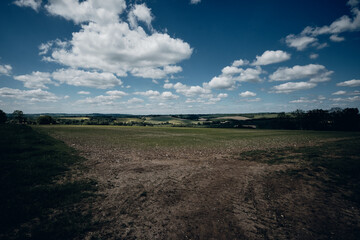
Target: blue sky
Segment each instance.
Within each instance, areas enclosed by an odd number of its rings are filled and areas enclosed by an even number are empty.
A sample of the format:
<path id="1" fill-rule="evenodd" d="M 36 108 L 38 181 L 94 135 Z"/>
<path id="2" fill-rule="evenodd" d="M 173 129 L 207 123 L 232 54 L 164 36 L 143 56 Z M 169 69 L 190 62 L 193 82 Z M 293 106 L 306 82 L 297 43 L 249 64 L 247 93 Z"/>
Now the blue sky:
<path id="1" fill-rule="evenodd" d="M 328 109 L 335 107 L 360 107 L 360 13 L 358 0 L 342 1 L 317 0 L 287 1 L 183 0 L 109 0 L 105 1 L 97 0 L 10 0 L 0 2 L 0 109 L 10 113 L 18 108 L 26 113 L 121 113 L 144 114 L 201 113 L 236 113 L 292 111 L 298 109 L 308 110 L 317 108 Z"/>

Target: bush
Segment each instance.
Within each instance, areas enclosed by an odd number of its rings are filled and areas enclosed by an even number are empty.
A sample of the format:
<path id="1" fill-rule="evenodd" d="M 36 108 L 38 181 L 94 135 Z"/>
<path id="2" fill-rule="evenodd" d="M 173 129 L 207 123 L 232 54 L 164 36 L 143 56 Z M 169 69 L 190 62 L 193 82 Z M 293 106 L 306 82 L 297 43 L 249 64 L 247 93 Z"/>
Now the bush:
<path id="1" fill-rule="evenodd" d="M 1 110 L 0 111 L 0 124 L 2 124 L 6 122 L 7 120 L 7 118 L 6 113 Z"/>
<path id="2" fill-rule="evenodd" d="M 51 116 L 45 115 L 43 116 L 41 116 L 37 118 L 37 123 L 41 125 L 55 124 L 56 122 Z"/>

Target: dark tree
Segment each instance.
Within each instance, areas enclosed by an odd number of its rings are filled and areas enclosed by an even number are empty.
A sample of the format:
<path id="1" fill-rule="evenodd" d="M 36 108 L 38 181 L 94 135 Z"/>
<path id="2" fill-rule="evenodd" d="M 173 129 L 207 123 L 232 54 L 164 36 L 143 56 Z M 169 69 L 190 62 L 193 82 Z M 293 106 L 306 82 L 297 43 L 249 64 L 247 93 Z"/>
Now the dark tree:
<path id="1" fill-rule="evenodd" d="M 25 118 L 23 113 L 24 112 L 20 110 L 16 110 L 12 113 L 12 117 L 16 123 L 23 123 L 25 122 Z"/>
<path id="2" fill-rule="evenodd" d="M 7 118 L 6 113 L 1 110 L 0 111 L 0 124 L 2 124 L 6 122 Z"/>
<path id="3" fill-rule="evenodd" d="M 37 123 L 41 125 L 45 125 L 52 124 L 56 123 L 54 119 L 50 116 L 48 115 L 44 115 L 37 118 Z"/>

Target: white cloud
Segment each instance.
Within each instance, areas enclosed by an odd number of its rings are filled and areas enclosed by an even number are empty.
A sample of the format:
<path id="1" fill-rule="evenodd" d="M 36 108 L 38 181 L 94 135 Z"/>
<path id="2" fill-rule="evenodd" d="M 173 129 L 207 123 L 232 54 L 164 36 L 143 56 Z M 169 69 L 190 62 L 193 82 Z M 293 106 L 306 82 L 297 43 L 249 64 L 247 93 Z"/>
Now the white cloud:
<path id="1" fill-rule="evenodd" d="M 239 96 L 244 97 L 252 97 L 256 96 L 256 93 L 250 91 L 247 91 L 240 93 Z"/>
<path id="2" fill-rule="evenodd" d="M 144 102 L 144 100 L 143 99 L 135 98 L 131 98 L 133 99 L 129 99 L 127 102 L 127 103 L 132 104 L 139 104 Z"/>
<path id="3" fill-rule="evenodd" d="M 167 91 L 164 92 L 160 95 L 161 99 L 168 100 L 170 100 L 179 98 L 180 97 L 176 95 L 171 92 Z"/>
<path id="4" fill-rule="evenodd" d="M 44 91 L 40 89 L 30 90 L 25 90 L 15 89 L 4 87 L 5 88 L 0 88 L 0 97 L 7 98 L 12 98 L 14 99 L 27 101 L 34 102 L 55 102 L 60 99 L 54 94 L 47 91 Z"/>
<path id="5" fill-rule="evenodd" d="M 335 98 L 331 99 L 332 101 L 337 102 L 351 102 L 360 101 L 360 97 L 358 96 L 353 96 L 355 97 L 340 98 Z"/>
<path id="6" fill-rule="evenodd" d="M 318 54 L 312 53 L 314 54 L 310 54 L 309 58 L 312 59 L 317 59 L 319 56 L 319 54 Z"/>
<path id="7" fill-rule="evenodd" d="M 281 62 L 289 60 L 291 56 L 290 54 L 280 50 L 273 51 L 269 50 L 267 50 L 260 56 L 256 56 L 256 60 L 253 63 L 253 65 L 267 65 Z"/>
<path id="8" fill-rule="evenodd" d="M 157 79 L 161 79 L 166 77 L 169 74 L 174 74 L 182 71 L 182 68 L 179 66 L 166 66 L 162 68 L 136 68 L 132 69 L 131 74 L 134 76 L 145 78 Z"/>
<path id="9" fill-rule="evenodd" d="M 94 97 L 88 97 L 85 99 L 79 100 L 74 104 L 88 104 L 100 106 L 103 105 L 114 105 L 116 100 L 117 100 L 123 97 L 124 96 L 128 95 L 128 94 L 122 91 L 114 90 L 112 91 L 107 91 L 106 94 L 108 95 L 101 95 Z"/>
<path id="10" fill-rule="evenodd" d="M 261 82 L 260 74 L 264 73 L 263 72 L 261 68 L 262 67 L 257 66 L 256 68 L 248 68 L 246 69 L 240 68 L 233 66 L 228 66 L 222 69 L 222 74 L 211 79 L 211 80 L 208 84 L 210 88 L 217 89 L 226 89 L 230 90 L 235 88 L 238 81 L 239 82 Z"/>
<path id="11" fill-rule="evenodd" d="M 347 6 L 348 5 L 352 7 L 356 7 L 357 4 L 358 6 L 359 2 L 358 0 L 350 0 L 347 2 Z"/>
<path id="12" fill-rule="evenodd" d="M 346 81 L 338 83 L 337 82 L 337 86 L 348 87 L 356 87 L 360 86 L 360 80 L 353 79 L 353 80 Z"/>
<path id="13" fill-rule="evenodd" d="M 293 47 L 300 51 L 305 49 L 311 44 L 319 49 L 328 46 L 328 43 L 320 44 L 316 44 L 318 40 L 317 37 L 321 35 L 329 34 L 332 41 L 336 42 L 345 41 L 344 37 L 337 36 L 338 34 L 346 32 L 352 32 L 360 30 L 360 12 L 357 6 L 359 2 L 356 0 L 350 0 L 347 4 L 351 7 L 352 17 L 345 15 L 339 18 L 330 24 L 320 27 L 312 27 L 308 26 L 298 35 L 291 34 L 286 37 L 286 42 L 289 47 Z"/>
<path id="14" fill-rule="evenodd" d="M 333 93 L 331 94 L 333 95 L 344 95 L 348 92 L 344 91 L 341 90 Z"/>
<path id="15" fill-rule="evenodd" d="M 15 0 L 17 1 L 12 2 L 16 5 L 20 7 L 29 7 L 36 11 L 38 11 L 41 6 L 42 0 Z"/>
<path id="16" fill-rule="evenodd" d="M 145 92 L 137 92 L 133 93 L 136 95 L 140 95 L 148 97 L 149 99 L 158 100 L 170 100 L 179 98 L 179 96 L 174 94 L 173 93 L 169 91 L 166 91 L 162 93 L 158 92 L 160 91 L 149 90 Z"/>
<path id="17" fill-rule="evenodd" d="M 319 101 L 316 99 L 310 100 L 306 98 L 302 97 L 299 99 L 290 101 L 290 103 L 315 103 Z"/>
<path id="18" fill-rule="evenodd" d="M 77 94 L 84 95 L 88 95 L 91 93 L 87 91 L 78 91 Z"/>
<path id="19" fill-rule="evenodd" d="M 269 76 L 270 81 L 286 81 L 300 79 L 308 78 L 312 79 L 312 82 L 317 82 L 326 81 L 330 80 L 329 76 L 334 72 L 332 71 L 328 71 L 323 65 L 315 64 L 310 64 L 308 65 L 302 66 L 296 65 L 291 68 L 285 67 L 278 68 L 274 73 Z"/>
<path id="20" fill-rule="evenodd" d="M 159 33 L 152 29 L 151 34 L 147 34 L 141 26 L 131 29 L 128 23 L 119 18 L 120 14 L 126 9 L 126 4 L 124 0 L 110 0 L 106 1 L 94 0 L 81 1 L 83 2 L 65 0 L 50 0 L 48 4 L 45 6 L 50 14 L 60 16 L 81 25 L 80 31 L 72 33 L 72 39 L 68 41 L 62 42 L 62 46 L 53 43 L 50 48 L 45 44 L 41 46 L 41 54 L 48 53 L 44 57 L 45 60 L 59 63 L 73 68 L 96 69 L 101 71 L 115 73 L 119 76 L 126 76 L 128 72 L 138 77 L 151 78 L 165 78 L 167 74 L 173 74 L 182 71 L 181 67 L 174 65 L 181 61 L 190 57 L 193 51 L 189 44 L 178 38 L 172 38 L 166 33 Z M 153 17 L 149 8 L 143 5 L 135 5 L 130 11 L 137 20 L 150 24 Z"/>
<path id="21" fill-rule="evenodd" d="M 315 42 L 317 42 L 317 39 L 313 37 L 305 36 L 297 36 L 293 34 L 291 34 L 287 36 L 285 40 L 286 44 L 290 47 L 294 47 L 295 48 L 299 51 L 301 51 L 307 48 L 308 46 L 309 45 Z"/>
<path id="22" fill-rule="evenodd" d="M 209 86 L 214 89 L 226 89 L 230 90 L 235 88 L 236 81 L 230 76 L 221 76 L 220 74 L 220 76 L 212 78 L 210 82 L 209 81 Z"/>
<path id="23" fill-rule="evenodd" d="M 169 89 L 173 88 L 174 84 L 170 83 L 166 83 L 162 86 L 164 87 L 162 88 Z"/>
<path id="24" fill-rule="evenodd" d="M 92 87 L 100 89 L 112 88 L 118 85 L 122 85 L 122 81 L 115 76 L 114 74 L 106 72 L 88 72 L 83 70 L 71 69 L 60 69 L 52 73 L 52 77 L 56 80 L 60 81 L 61 83 L 65 83 L 69 85 L 78 86 Z"/>
<path id="25" fill-rule="evenodd" d="M 92 98 L 90 97 L 85 98 L 87 99 L 79 100 L 75 103 L 77 104 L 84 104 L 101 105 L 113 105 L 115 100 L 119 99 L 121 97 L 117 96 L 108 96 L 100 95 Z"/>
<path id="26" fill-rule="evenodd" d="M 9 76 L 11 73 L 12 69 L 11 65 L 5 64 L 7 65 L 0 65 L 0 75 L 5 75 Z"/>
<path id="27" fill-rule="evenodd" d="M 125 10 L 126 6 L 125 0 L 88 0 L 79 2 L 78 0 L 49 0 L 47 5 L 44 6 L 50 14 L 57 16 L 61 16 L 67 20 L 71 20 L 78 24 L 91 21 L 103 24 L 107 24 L 113 22 L 119 22 L 119 15 Z"/>
<path id="28" fill-rule="evenodd" d="M 239 101 L 246 102 L 257 102 L 261 101 L 261 98 L 255 98 L 251 99 L 249 98 L 245 98 L 247 99 L 242 99 Z"/>
<path id="29" fill-rule="evenodd" d="M 232 66 L 236 67 L 248 65 L 249 63 L 249 61 L 248 60 L 238 59 L 240 60 L 235 60 L 232 65 Z"/>
<path id="30" fill-rule="evenodd" d="M 201 0 L 191 0 L 190 3 L 193 4 L 197 4 L 201 2 Z"/>
<path id="31" fill-rule="evenodd" d="M 211 93 L 211 90 L 203 86 L 204 87 L 198 86 L 188 86 L 179 82 L 175 84 L 166 84 L 164 86 L 166 85 L 166 87 L 175 89 L 177 93 L 183 94 L 183 95 L 188 97 L 195 96 L 202 94 L 207 94 Z"/>
<path id="32" fill-rule="evenodd" d="M 326 71 L 322 73 L 315 76 L 311 78 L 310 77 L 310 82 L 316 82 L 314 83 L 323 82 L 329 81 L 331 80 L 330 75 L 331 75 L 335 72 L 331 71 Z"/>
<path id="33" fill-rule="evenodd" d="M 51 74 L 46 72 L 42 72 L 36 71 L 37 72 L 33 72 L 30 74 L 14 76 L 14 79 L 23 82 L 25 87 L 28 88 L 34 88 L 32 89 L 42 88 L 46 89 L 49 88 L 45 85 L 48 84 L 54 84 L 54 83 L 51 79 Z"/>
<path id="34" fill-rule="evenodd" d="M 157 97 L 160 96 L 160 92 L 152 90 L 149 90 L 145 92 L 137 92 L 133 93 L 136 95 L 140 95 L 145 96 L 151 98 Z"/>
<path id="35" fill-rule="evenodd" d="M 219 93 L 217 97 L 220 98 L 224 98 L 228 97 L 228 94 L 224 93 L 220 93 L 220 95 Z"/>
<path id="36" fill-rule="evenodd" d="M 107 95 L 120 97 L 127 96 L 128 94 L 122 91 L 117 90 L 113 90 L 111 91 L 107 91 L 106 93 Z"/>
<path id="37" fill-rule="evenodd" d="M 277 93 L 289 93 L 294 91 L 310 89 L 316 87 L 317 85 L 316 83 L 304 82 L 290 82 L 282 84 L 273 87 L 274 92 Z"/>
<path id="38" fill-rule="evenodd" d="M 345 40 L 345 38 L 343 37 L 339 37 L 339 36 L 335 34 L 336 35 L 332 35 L 330 36 L 330 40 L 331 40 L 335 42 L 341 42 Z"/>
<path id="39" fill-rule="evenodd" d="M 147 7 L 145 3 L 141 4 L 138 4 L 134 5 L 128 15 L 128 19 L 131 27 L 134 28 L 138 27 L 138 21 L 142 21 L 142 22 L 146 23 L 149 29 L 152 29 L 151 24 L 153 17 L 151 13 L 151 9 Z"/>

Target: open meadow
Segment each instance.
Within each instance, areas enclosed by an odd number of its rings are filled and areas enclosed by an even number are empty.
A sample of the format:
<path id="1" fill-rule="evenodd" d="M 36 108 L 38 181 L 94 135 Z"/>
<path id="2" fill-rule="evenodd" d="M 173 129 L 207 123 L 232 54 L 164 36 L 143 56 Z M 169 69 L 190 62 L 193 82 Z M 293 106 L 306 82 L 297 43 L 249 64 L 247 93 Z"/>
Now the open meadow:
<path id="1" fill-rule="evenodd" d="M 360 186 L 359 172 L 360 168 L 360 133 L 268 130 L 144 127 L 82 126 L 37 126 L 36 131 L 47 134 L 62 141 L 79 152 L 86 160 L 83 168 L 74 168 L 69 173 L 74 182 L 92 178 L 97 184 L 97 197 L 92 204 L 84 202 L 81 206 L 85 209 L 91 208 L 93 227 L 83 235 L 88 238 L 153 239 L 351 239 L 358 239 L 360 235 L 360 216 L 359 212 Z"/>

